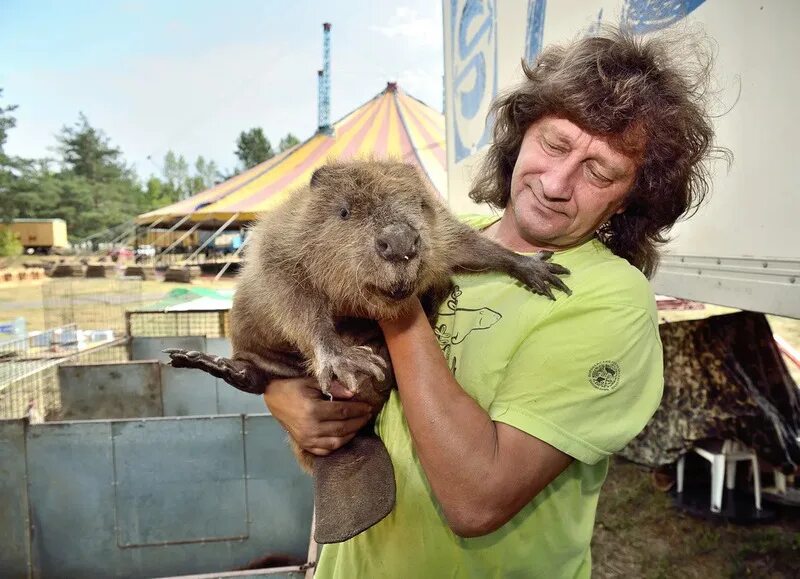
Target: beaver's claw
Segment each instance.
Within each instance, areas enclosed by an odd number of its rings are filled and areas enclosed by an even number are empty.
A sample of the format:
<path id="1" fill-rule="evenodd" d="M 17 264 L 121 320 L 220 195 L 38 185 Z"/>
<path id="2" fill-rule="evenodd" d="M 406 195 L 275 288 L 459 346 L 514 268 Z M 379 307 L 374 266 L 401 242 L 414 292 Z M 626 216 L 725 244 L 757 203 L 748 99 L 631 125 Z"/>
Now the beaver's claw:
<path id="1" fill-rule="evenodd" d="M 331 383 L 335 377 L 349 390 L 353 392 L 358 392 L 360 382 L 359 375 L 373 378 L 378 382 L 383 381 L 385 376 L 384 371 L 386 364 L 384 359 L 373 353 L 372 349 L 367 346 L 351 346 L 339 353 L 318 361 L 318 367 L 316 373 L 321 390 L 326 394 L 330 395 Z"/>
<path id="2" fill-rule="evenodd" d="M 245 392 L 255 394 L 263 394 L 267 381 L 260 369 L 253 365 L 243 361 L 230 359 L 197 351 L 186 350 L 173 348 L 169 348 L 162 351 L 170 355 L 171 366 L 178 368 L 193 368 L 202 370 L 214 376 L 222 379 L 236 388 Z"/>
<path id="3" fill-rule="evenodd" d="M 533 256 L 519 256 L 520 260 L 512 275 L 536 293 L 546 296 L 551 299 L 555 299 L 551 288 L 555 288 L 569 295 L 571 291 L 567 286 L 558 276 L 570 273 L 568 269 L 558 264 L 548 261 L 553 254 L 549 251 L 541 251 Z"/>

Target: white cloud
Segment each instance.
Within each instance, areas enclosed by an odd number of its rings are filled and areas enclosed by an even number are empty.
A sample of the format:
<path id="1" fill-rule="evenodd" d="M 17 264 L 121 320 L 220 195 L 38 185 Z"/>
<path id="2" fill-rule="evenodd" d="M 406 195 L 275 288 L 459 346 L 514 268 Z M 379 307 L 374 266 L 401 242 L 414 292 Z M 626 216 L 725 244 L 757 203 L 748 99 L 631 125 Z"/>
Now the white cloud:
<path id="1" fill-rule="evenodd" d="M 395 13 L 388 26 L 372 26 L 371 29 L 376 31 L 391 39 L 402 39 L 410 42 L 419 47 L 429 48 L 442 46 L 442 30 L 441 23 L 433 18 L 421 16 L 415 9 L 403 6 L 395 8 Z"/>
<path id="2" fill-rule="evenodd" d="M 426 104 L 435 109 L 441 111 L 443 103 L 443 81 L 441 75 L 428 69 L 420 68 L 406 69 L 401 71 L 397 78 L 400 87 L 406 92 L 414 96 L 423 100 Z M 436 100 L 430 100 L 437 96 Z"/>

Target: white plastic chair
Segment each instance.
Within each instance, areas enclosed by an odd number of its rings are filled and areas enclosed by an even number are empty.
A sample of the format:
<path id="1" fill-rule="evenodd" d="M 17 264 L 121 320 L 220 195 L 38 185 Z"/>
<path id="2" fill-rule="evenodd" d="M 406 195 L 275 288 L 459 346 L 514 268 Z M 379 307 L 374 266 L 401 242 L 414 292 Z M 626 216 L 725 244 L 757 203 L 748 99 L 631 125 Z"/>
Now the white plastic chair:
<path id="1" fill-rule="evenodd" d="M 711 463 L 711 511 L 718 514 L 722 508 L 723 485 L 732 490 L 735 486 L 736 464 L 740 461 L 750 461 L 752 467 L 754 487 L 755 505 L 757 510 L 761 511 L 761 490 L 759 469 L 757 455 L 739 442 L 725 439 L 720 450 L 716 451 L 697 446 L 690 449 Z M 683 487 L 685 454 L 678 459 L 677 466 L 677 493 L 683 493 Z"/>

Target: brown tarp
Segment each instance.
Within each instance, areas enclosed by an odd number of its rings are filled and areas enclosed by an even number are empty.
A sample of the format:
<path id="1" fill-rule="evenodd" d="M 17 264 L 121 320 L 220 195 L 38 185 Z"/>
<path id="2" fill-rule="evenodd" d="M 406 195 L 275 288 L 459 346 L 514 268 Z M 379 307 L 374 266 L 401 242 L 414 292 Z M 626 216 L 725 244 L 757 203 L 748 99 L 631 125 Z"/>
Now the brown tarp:
<path id="1" fill-rule="evenodd" d="M 773 338 L 768 322 L 762 313 L 741 312 L 704 319 L 662 324 L 660 330 L 664 351 L 665 376 L 664 395 L 660 406 L 645 430 L 619 454 L 630 460 L 653 467 L 662 466 L 673 462 L 697 441 L 704 439 L 735 439 L 754 449 L 761 460 L 787 472 L 793 472 L 800 463 L 800 397 L 798 388 L 788 371 Z"/>

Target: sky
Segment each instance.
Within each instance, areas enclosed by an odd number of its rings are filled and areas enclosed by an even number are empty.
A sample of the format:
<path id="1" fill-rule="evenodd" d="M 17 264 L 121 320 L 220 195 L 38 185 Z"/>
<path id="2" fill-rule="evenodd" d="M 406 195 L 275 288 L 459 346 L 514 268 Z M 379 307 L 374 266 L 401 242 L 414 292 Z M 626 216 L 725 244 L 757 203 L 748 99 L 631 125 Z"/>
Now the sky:
<path id="1" fill-rule="evenodd" d="M 304 141 L 317 129 L 317 70 L 322 68 L 322 23 L 331 22 L 331 122 L 336 121 L 383 90 L 387 81 L 397 81 L 403 90 L 441 111 L 443 99 L 442 4 L 436 0 L 181 0 L 0 0 L 0 107 L 16 105 L 17 126 L 10 131 L 5 153 L 28 158 L 57 157 L 55 136 L 64 125 L 73 125 L 84 112 L 92 126 L 103 131 L 143 179 L 160 173 L 164 156 L 169 149 L 184 155 L 191 164 L 199 154 L 215 162 L 222 171 L 236 166 L 235 145 L 239 132 L 261 126 L 274 147 L 289 131 Z"/>

